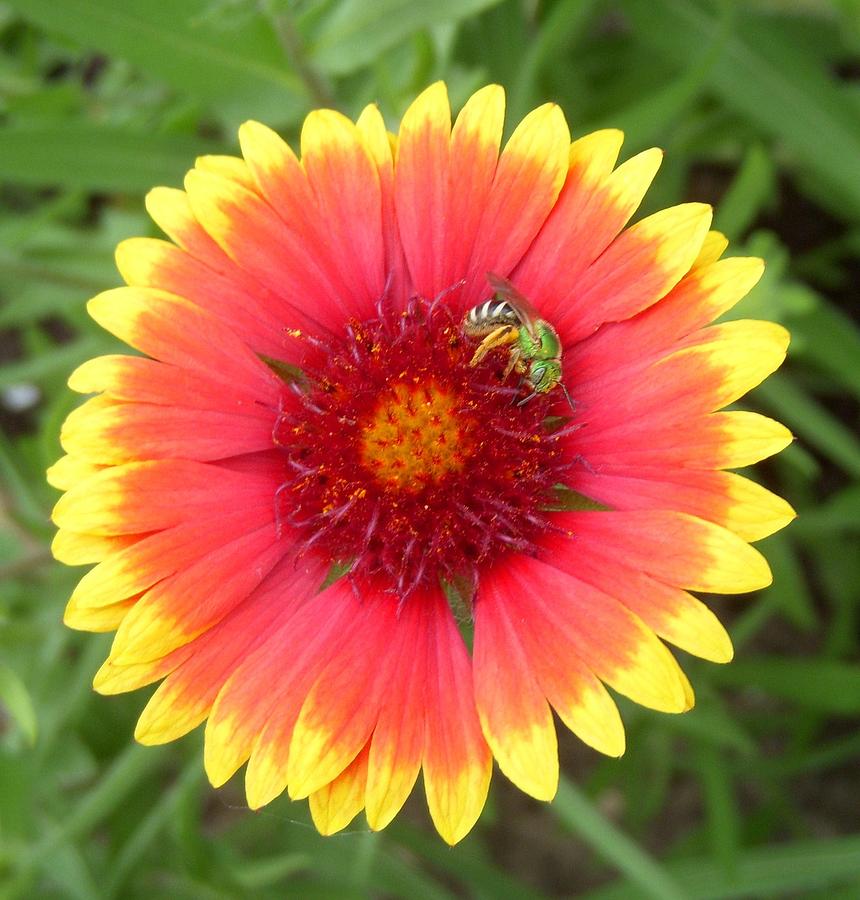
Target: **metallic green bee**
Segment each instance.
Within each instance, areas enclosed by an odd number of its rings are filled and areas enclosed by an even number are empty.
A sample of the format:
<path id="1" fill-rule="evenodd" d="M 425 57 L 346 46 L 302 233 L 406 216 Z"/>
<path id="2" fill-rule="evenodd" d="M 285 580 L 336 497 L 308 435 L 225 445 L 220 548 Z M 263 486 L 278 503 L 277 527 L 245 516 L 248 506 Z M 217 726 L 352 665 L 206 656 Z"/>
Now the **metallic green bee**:
<path id="1" fill-rule="evenodd" d="M 572 403 L 561 380 L 562 370 L 561 360 L 562 348 L 558 334 L 551 324 L 539 317 L 529 301 L 517 291 L 509 281 L 489 272 L 486 277 L 494 292 L 493 297 L 473 307 L 467 314 L 462 325 L 466 336 L 482 339 L 469 364 L 474 367 L 492 350 L 503 347 L 510 347 L 510 355 L 503 377 L 505 381 L 513 370 L 522 375 L 532 392 L 518 404 L 524 404 L 537 395 L 547 393 L 557 386 L 561 387 L 571 407 Z"/>

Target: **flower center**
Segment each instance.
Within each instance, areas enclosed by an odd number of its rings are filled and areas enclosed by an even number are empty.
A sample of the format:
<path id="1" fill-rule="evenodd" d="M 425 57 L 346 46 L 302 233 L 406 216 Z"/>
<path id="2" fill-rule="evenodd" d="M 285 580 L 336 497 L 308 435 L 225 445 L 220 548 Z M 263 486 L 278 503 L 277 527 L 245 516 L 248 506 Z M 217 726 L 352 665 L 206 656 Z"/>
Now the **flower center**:
<path id="1" fill-rule="evenodd" d="M 464 336 L 460 319 L 443 304 L 414 299 L 402 310 L 382 311 L 376 320 L 348 323 L 345 337 L 327 343 L 309 340 L 302 366 L 311 386 L 291 385 L 299 404 L 288 401 L 274 428 L 274 441 L 284 452 L 288 476 L 276 494 L 278 520 L 296 527 L 305 552 L 322 554 L 332 565 L 345 568 L 358 583 L 369 580 L 405 599 L 418 585 L 466 579 L 475 585 L 481 570 L 508 552 L 534 552 L 537 534 L 549 527 L 546 509 L 553 487 L 563 480 L 564 465 L 557 435 L 546 428 L 548 412 L 558 398 L 542 394 L 520 407 L 521 389 L 501 381 L 508 358 L 501 349 L 474 368 L 469 365 L 476 345 Z"/>
<path id="2" fill-rule="evenodd" d="M 422 384 L 414 378 L 411 383 L 405 381 L 394 385 L 388 393 L 382 395 L 375 410 L 365 425 L 360 440 L 360 456 L 363 464 L 383 487 L 392 487 L 411 492 L 420 491 L 431 482 L 437 482 L 447 473 L 461 471 L 470 452 L 471 442 L 467 420 L 457 413 L 457 397 L 434 382 Z"/>

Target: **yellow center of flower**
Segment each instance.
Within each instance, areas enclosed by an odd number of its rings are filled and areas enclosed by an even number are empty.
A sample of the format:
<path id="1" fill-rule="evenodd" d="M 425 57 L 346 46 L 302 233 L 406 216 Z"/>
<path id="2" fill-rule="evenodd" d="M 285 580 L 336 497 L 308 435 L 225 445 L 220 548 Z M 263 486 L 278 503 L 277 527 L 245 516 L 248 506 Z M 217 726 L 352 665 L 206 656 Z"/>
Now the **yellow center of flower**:
<path id="1" fill-rule="evenodd" d="M 402 381 L 382 395 L 376 408 L 365 424 L 361 438 L 361 461 L 383 486 L 416 492 L 427 484 L 439 480 L 448 473 L 460 470 L 469 454 L 471 445 L 466 421 L 458 410 L 458 399 L 433 382 L 408 384 Z"/>

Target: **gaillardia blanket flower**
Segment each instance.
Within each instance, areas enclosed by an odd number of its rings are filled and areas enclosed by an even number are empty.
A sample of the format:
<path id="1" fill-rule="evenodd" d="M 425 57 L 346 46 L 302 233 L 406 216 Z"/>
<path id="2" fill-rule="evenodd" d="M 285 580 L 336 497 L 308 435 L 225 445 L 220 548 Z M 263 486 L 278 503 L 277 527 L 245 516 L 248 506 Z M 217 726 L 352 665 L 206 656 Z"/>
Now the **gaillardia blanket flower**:
<path id="1" fill-rule="evenodd" d="M 749 592 L 770 583 L 768 565 L 751 544 L 790 521 L 791 507 L 761 486 L 729 471 L 780 451 L 792 438 L 783 426 L 751 411 L 722 411 L 780 365 L 789 339 L 781 326 L 755 320 L 710 324 L 748 292 L 763 271 L 759 259 L 720 258 L 726 246 L 705 204 L 683 203 L 627 226 L 657 170 L 662 153 L 649 149 L 615 167 L 623 135 L 606 129 L 572 141 L 560 108 L 543 105 L 520 122 L 502 150 L 504 91 L 493 85 L 472 95 L 452 126 L 446 87 L 436 83 L 411 104 L 395 137 L 372 105 L 354 123 L 333 110 L 314 111 L 303 123 L 300 158 L 272 130 L 250 121 L 239 130 L 243 158 L 202 157 L 179 190 L 156 187 L 147 198 L 149 213 L 171 241 L 142 238 L 122 242 L 116 256 L 126 285 L 93 298 L 88 310 L 101 325 L 142 354 L 94 358 L 72 373 L 70 386 L 92 397 L 69 416 L 61 433 L 65 455 L 48 476 L 65 494 L 55 507 L 55 556 L 68 564 L 92 564 L 69 600 L 65 621 L 73 628 L 117 633 L 94 687 L 110 694 L 161 681 L 140 717 L 135 737 L 146 745 L 172 741 L 205 721 L 205 767 L 213 785 L 223 785 L 244 763 L 247 802 L 256 809 L 283 793 L 308 800 L 319 831 L 337 832 L 363 809 L 372 830 L 390 823 L 422 774 L 430 815 L 443 838 L 453 844 L 469 832 L 485 803 L 494 757 L 503 773 L 530 796 L 549 801 L 557 790 L 558 756 L 553 713 L 588 745 L 610 756 L 624 752 L 623 724 L 608 688 L 652 709 L 680 713 L 693 705 L 692 689 L 664 641 L 710 661 L 729 661 L 731 641 L 711 611 L 689 592 Z"/>

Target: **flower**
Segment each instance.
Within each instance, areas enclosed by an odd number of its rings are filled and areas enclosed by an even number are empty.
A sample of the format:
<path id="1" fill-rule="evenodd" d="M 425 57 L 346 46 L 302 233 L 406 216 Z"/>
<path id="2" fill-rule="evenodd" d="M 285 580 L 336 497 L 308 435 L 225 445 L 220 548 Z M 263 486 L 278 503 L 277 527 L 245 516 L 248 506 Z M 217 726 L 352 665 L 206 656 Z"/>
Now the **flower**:
<path id="1" fill-rule="evenodd" d="M 90 300 L 90 315 L 143 356 L 108 355 L 84 363 L 69 379 L 73 390 L 96 395 L 70 414 L 61 433 L 66 455 L 48 472 L 52 484 L 66 491 L 54 510 L 56 558 L 70 564 L 98 564 L 81 579 L 68 604 L 65 621 L 73 628 L 118 632 L 94 687 L 110 694 L 161 681 L 140 718 L 135 737 L 148 745 L 174 740 L 206 720 L 205 767 L 214 786 L 224 784 L 245 762 L 247 803 L 255 809 L 283 793 L 306 798 L 320 832 L 341 830 L 363 809 L 373 830 L 390 823 L 422 772 L 431 818 L 449 844 L 467 835 L 484 806 L 494 756 L 502 772 L 530 796 L 549 801 L 557 788 L 558 760 L 552 711 L 589 746 L 620 756 L 625 734 L 608 687 L 652 709 L 681 713 L 694 703 L 691 687 L 663 641 L 718 663 L 731 659 L 731 641 L 710 610 L 687 591 L 743 593 L 769 584 L 768 564 L 749 544 L 784 526 L 794 515 L 784 500 L 730 470 L 770 456 L 792 440 L 785 427 L 751 411 L 722 411 L 781 364 L 789 338 L 779 325 L 750 321 L 709 324 L 743 297 L 761 276 L 760 260 L 720 257 L 726 245 L 705 205 L 689 202 L 646 217 L 626 229 L 662 159 L 653 149 L 615 166 L 623 135 L 604 129 L 572 142 L 561 109 L 548 103 L 525 117 L 500 153 L 505 97 L 497 85 L 471 96 L 452 127 L 446 87 L 440 82 L 419 95 L 393 137 L 372 105 L 354 122 L 329 109 L 310 113 L 301 132 L 301 160 L 272 130 L 250 121 L 239 130 L 243 158 L 202 157 L 180 191 L 156 187 L 146 199 L 149 212 L 171 241 L 137 238 L 121 243 L 116 260 L 127 285 Z M 561 357 L 561 380 L 542 381 L 546 362 Z M 472 655 L 462 633 L 474 622 Z"/>

